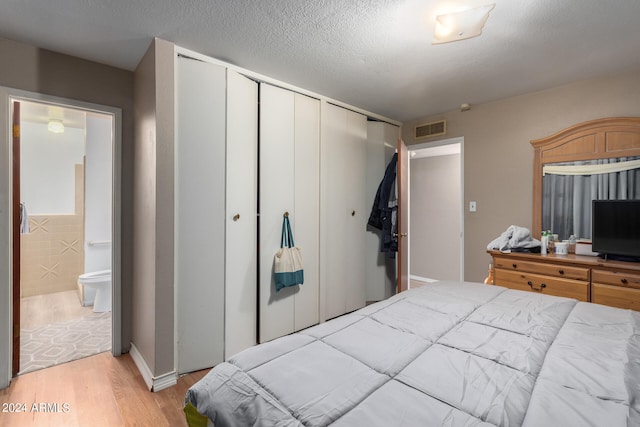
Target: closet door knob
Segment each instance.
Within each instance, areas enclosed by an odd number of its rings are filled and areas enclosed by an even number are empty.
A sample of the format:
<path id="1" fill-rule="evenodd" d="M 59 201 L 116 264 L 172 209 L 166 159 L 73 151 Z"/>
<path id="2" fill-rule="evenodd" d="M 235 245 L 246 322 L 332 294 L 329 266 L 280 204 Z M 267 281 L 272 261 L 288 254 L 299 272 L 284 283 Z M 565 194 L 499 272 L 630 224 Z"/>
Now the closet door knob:
<path id="1" fill-rule="evenodd" d="M 355 216 L 356 212 L 354 209 L 351 214 L 352 217 Z"/>
<path id="2" fill-rule="evenodd" d="M 240 214 L 235 214 L 233 217 L 233 221 L 238 221 L 240 218 Z"/>

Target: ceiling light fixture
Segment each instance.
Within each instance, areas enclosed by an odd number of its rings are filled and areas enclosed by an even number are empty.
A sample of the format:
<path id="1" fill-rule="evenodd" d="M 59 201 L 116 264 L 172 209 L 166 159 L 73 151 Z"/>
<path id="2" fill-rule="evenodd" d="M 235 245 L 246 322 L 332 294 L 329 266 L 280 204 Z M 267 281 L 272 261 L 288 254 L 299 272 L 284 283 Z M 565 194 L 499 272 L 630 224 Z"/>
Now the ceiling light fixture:
<path id="1" fill-rule="evenodd" d="M 462 40 L 478 36 L 482 33 L 482 30 L 491 10 L 495 7 L 495 3 L 490 5 L 482 6 L 462 11 L 439 15 L 436 16 L 436 21 L 434 37 L 432 44 L 439 44 Z"/>
<path id="2" fill-rule="evenodd" d="M 64 125 L 61 120 L 51 119 L 50 119 L 48 123 L 47 130 L 53 133 L 63 133 L 64 131 Z"/>

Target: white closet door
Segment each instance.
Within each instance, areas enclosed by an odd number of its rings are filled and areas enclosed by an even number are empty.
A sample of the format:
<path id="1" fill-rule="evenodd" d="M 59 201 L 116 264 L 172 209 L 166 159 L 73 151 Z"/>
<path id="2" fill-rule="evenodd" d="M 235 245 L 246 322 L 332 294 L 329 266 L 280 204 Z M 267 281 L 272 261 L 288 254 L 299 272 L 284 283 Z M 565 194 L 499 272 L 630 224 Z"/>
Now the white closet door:
<path id="1" fill-rule="evenodd" d="M 365 305 L 364 268 L 364 248 L 366 225 L 369 213 L 365 206 L 366 116 L 329 104 L 323 104 L 322 118 L 321 187 L 321 290 L 322 294 L 321 305 L 325 319 L 330 319 Z"/>
<path id="2" fill-rule="evenodd" d="M 294 330 L 299 330 L 317 324 L 319 320 L 319 193 L 320 161 L 319 157 L 320 139 L 320 101 L 300 94 L 295 94 L 295 194 L 293 223 L 295 244 L 301 247 L 304 266 L 304 284 L 300 286 L 298 291 L 294 296 Z"/>
<path id="3" fill-rule="evenodd" d="M 345 155 L 349 160 L 347 184 L 348 199 L 347 204 L 351 210 L 347 216 L 348 225 L 346 238 L 347 258 L 348 262 L 346 282 L 346 313 L 364 307 L 366 303 L 365 264 L 366 252 L 365 248 L 367 223 L 370 212 L 366 202 L 366 196 L 367 120 L 364 115 L 347 110 L 347 137 L 345 147 Z"/>
<path id="4" fill-rule="evenodd" d="M 322 114 L 321 189 L 321 223 L 320 228 L 322 237 L 321 244 L 321 308 L 327 320 L 345 313 L 346 307 L 346 293 L 344 289 L 347 274 L 346 269 L 348 265 L 345 258 L 344 241 L 346 234 L 346 223 L 344 219 L 348 209 L 345 205 L 347 201 L 343 171 L 348 168 L 348 162 L 341 150 L 343 135 L 346 128 L 346 110 L 329 104 L 324 103 Z"/>
<path id="5" fill-rule="evenodd" d="M 257 220 L 256 216 L 257 204 L 257 157 L 258 87 L 257 83 L 231 70 L 227 70 L 227 95 L 226 188 L 226 236 L 225 299 L 225 360 L 236 353 L 255 344 L 257 333 Z"/>
<path id="6" fill-rule="evenodd" d="M 295 221 L 296 215 L 294 203 L 295 157 L 294 96 L 293 92 L 265 84 L 260 84 L 260 141 L 259 145 L 260 161 L 259 183 L 260 215 L 259 240 L 259 260 L 260 264 L 259 289 L 259 341 L 264 342 L 292 332 L 294 323 L 294 301 L 293 294 L 299 290 L 298 286 L 288 287 L 276 292 L 273 277 L 273 258 L 280 245 L 283 214 L 289 212 L 291 220 Z M 296 228 L 292 227 L 295 239 Z"/>
<path id="7" fill-rule="evenodd" d="M 174 193 L 175 197 L 175 269 L 177 372 L 184 373 L 210 367 L 223 361 L 224 331 L 225 206 L 225 137 L 226 83 L 224 67 L 182 57 L 178 57 L 176 73 L 176 124 Z"/>
<path id="8" fill-rule="evenodd" d="M 320 101 L 306 96 L 262 83 L 260 89 L 260 294 L 260 313 L 259 326 L 261 343 L 319 323 L 319 167 L 320 113 Z M 273 256 L 280 246 L 282 221 L 284 212 L 288 212 L 296 245 L 302 248 L 305 281 L 303 285 L 285 288 L 276 293 L 273 278 Z"/>

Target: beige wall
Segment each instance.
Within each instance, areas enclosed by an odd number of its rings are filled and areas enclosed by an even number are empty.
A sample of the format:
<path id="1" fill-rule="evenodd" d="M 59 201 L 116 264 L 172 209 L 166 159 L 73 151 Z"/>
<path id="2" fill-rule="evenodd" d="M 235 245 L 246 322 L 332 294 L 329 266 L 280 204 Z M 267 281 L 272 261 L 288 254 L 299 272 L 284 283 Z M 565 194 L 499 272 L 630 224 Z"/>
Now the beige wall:
<path id="1" fill-rule="evenodd" d="M 53 52 L 5 39 L 0 39 L 0 86 L 103 105 L 120 108 L 122 112 L 122 195 L 121 211 L 122 255 L 122 351 L 128 350 L 131 337 L 132 244 L 132 220 L 133 216 L 132 197 L 133 159 L 133 76 L 132 72 Z M 2 215 L 3 222 L 0 226 L 9 230 L 8 218 Z"/>
<path id="2" fill-rule="evenodd" d="M 530 228 L 532 220 L 532 178 L 533 150 L 529 142 L 554 133 L 572 125 L 593 119 L 616 116 L 640 116 L 640 70 L 630 73 L 575 83 L 559 87 L 479 105 L 473 105 L 470 111 L 464 112 L 454 111 L 403 123 L 403 138 L 407 144 L 422 143 L 426 140 L 415 141 L 412 136 L 415 125 L 443 118 L 447 120 L 447 138 L 464 136 L 464 198 L 466 207 L 471 199 L 477 201 L 477 213 L 466 212 L 464 228 L 465 236 L 465 280 L 482 281 L 486 276 L 490 258 L 485 252 L 487 244 L 512 224 Z"/>
<path id="3" fill-rule="evenodd" d="M 173 44 L 157 39 L 151 45 L 135 71 L 135 114 L 134 237 L 134 279 L 135 287 L 133 291 L 133 342 L 155 377 L 174 370 L 174 357 L 173 223 L 174 212 L 173 195 L 173 159 L 174 145 L 173 128 L 174 116 L 173 81 L 174 53 Z"/>
<path id="4" fill-rule="evenodd" d="M 411 275 L 429 279 L 448 280 L 460 280 L 460 205 L 461 193 L 460 154 L 413 159 L 410 162 L 410 259 Z"/>

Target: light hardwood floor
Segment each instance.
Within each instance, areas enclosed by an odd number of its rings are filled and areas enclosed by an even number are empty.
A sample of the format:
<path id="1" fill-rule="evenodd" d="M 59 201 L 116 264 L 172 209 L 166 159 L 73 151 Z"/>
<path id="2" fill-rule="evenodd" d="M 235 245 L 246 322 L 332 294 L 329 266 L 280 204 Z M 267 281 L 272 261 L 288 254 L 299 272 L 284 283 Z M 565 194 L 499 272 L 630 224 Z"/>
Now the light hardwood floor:
<path id="1" fill-rule="evenodd" d="M 205 375 L 207 371 L 200 371 L 182 376 L 176 386 L 154 393 L 149 391 L 132 359 L 128 354 L 115 358 L 109 353 L 102 353 L 97 355 L 23 375 L 14 378 L 9 388 L 0 391 L 0 426 L 6 427 L 43 426 L 63 426 L 67 427 L 82 426 L 187 426 L 182 409 L 184 397 L 187 389 Z M 4 412 L 17 407 L 27 409 L 24 413 Z M 59 412 L 39 412 L 34 409 L 34 403 L 36 409 L 58 410 Z"/>
<path id="2" fill-rule="evenodd" d="M 415 280 L 410 280 L 410 288 L 416 288 L 428 285 L 428 282 L 419 281 Z"/>

